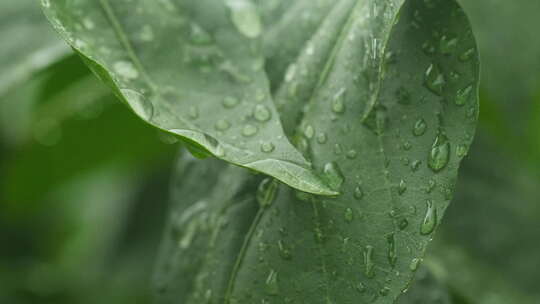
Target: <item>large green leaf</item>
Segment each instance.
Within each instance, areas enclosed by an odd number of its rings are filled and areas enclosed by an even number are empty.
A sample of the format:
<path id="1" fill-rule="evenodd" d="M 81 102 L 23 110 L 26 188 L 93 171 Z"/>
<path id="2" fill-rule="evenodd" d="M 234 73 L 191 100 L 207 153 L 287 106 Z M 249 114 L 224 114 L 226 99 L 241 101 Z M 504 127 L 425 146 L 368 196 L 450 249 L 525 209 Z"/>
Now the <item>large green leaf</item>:
<path id="1" fill-rule="evenodd" d="M 451 198 L 460 160 L 466 153 L 474 132 L 477 114 L 478 61 L 473 37 L 463 13 L 454 1 L 396 1 L 383 5 L 362 1 L 345 0 L 336 3 L 287 74 L 286 80 L 277 93 L 283 120 L 289 132 L 299 119 L 303 121 L 295 137 L 299 146 L 326 177 L 328 183 L 341 190 L 342 194 L 335 198 L 316 197 L 265 181 L 260 187 L 261 207 L 254 216 L 252 210 L 235 227 L 201 224 L 201 218 L 218 218 L 220 208 L 211 210 L 215 204 L 228 205 L 227 199 L 208 204 L 200 215 L 193 217 L 186 211 L 175 242 L 170 240 L 169 262 L 158 273 L 173 272 L 177 279 L 173 284 L 165 277 L 166 292 L 162 303 L 310 303 L 393 303 L 410 282 L 428 243 Z M 244 235 L 243 243 L 237 241 L 227 244 L 211 243 L 189 226 L 202 227 L 216 239 L 225 239 L 224 234 Z M 206 268 L 188 262 L 196 252 L 207 252 Z M 204 242 L 204 251 L 199 247 L 181 246 L 183 238 Z M 210 200 L 201 198 L 183 204 L 193 205 Z M 238 188 L 218 186 L 215 191 L 224 191 Z M 210 193 L 210 197 L 232 197 Z M 252 221 L 249 230 L 244 221 Z M 241 200 L 230 200 L 239 206 Z M 173 264 L 181 263 L 185 269 Z"/>
<path id="2" fill-rule="evenodd" d="M 264 60 L 261 48 L 262 24 L 255 5 L 248 0 L 160 1 L 113 1 L 107 0 L 91 1 L 64 0 L 60 1 L 42 1 L 45 12 L 54 26 L 73 48 L 84 56 L 90 67 L 142 118 L 154 126 L 178 135 L 200 148 L 201 147 L 218 157 L 232 163 L 266 173 L 302 190 L 318 194 L 336 194 L 313 175 L 310 165 L 290 143 L 284 135 L 278 115 L 273 104 L 268 81 L 264 72 Z"/>

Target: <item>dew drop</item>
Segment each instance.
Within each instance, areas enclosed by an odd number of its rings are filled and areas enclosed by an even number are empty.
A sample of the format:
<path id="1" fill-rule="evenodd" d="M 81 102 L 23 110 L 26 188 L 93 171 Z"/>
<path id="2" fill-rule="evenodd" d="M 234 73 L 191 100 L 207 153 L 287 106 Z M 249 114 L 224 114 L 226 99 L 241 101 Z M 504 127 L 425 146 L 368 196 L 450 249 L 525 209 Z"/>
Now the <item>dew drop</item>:
<path id="1" fill-rule="evenodd" d="M 417 270 L 421 262 L 421 259 L 417 258 L 413 258 L 411 261 L 410 266 L 409 264 L 409 269 L 414 272 L 415 271 Z"/>
<path id="2" fill-rule="evenodd" d="M 271 269 L 269 273 L 265 282 L 265 290 L 269 295 L 273 295 L 274 296 L 279 294 L 278 276 L 278 272 L 274 271 L 276 270 Z"/>
<path id="3" fill-rule="evenodd" d="M 222 131 L 228 130 L 231 126 L 231 125 L 227 120 L 221 119 L 216 122 L 215 127 L 217 130 Z"/>
<path id="4" fill-rule="evenodd" d="M 353 195 L 355 199 L 360 200 L 363 198 L 364 194 L 364 193 L 361 186 L 359 184 L 355 189 Z"/>
<path id="5" fill-rule="evenodd" d="M 263 208 L 269 206 L 275 201 L 279 186 L 278 182 L 272 178 L 266 178 L 258 186 L 256 194 L 256 198 L 259 204 Z"/>
<path id="6" fill-rule="evenodd" d="M 332 110 L 334 113 L 341 114 L 345 112 L 345 104 L 344 102 L 346 89 L 344 88 L 343 88 L 338 91 L 338 93 L 333 97 L 332 102 Z"/>
<path id="7" fill-rule="evenodd" d="M 390 292 L 390 288 L 386 286 L 384 287 L 379 290 L 379 294 L 382 296 L 387 296 L 389 293 Z"/>
<path id="8" fill-rule="evenodd" d="M 405 230 L 403 229 L 407 228 L 409 223 L 407 219 L 404 218 L 399 221 L 399 229 L 401 230 Z"/>
<path id="9" fill-rule="evenodd" d="M 364 257 L 365 270 L 365 274 L 368 278 L 372 278 L 375 276 L 374 267 L 375 265 L 373 259 L 373 250 L 374 250 L 373 246 L 369 245 L 367 245 L 363 253 Z"/>
<path id="10" fill-rule="evenodd" d="M 258 131 L 258 127 L 250 124 L 246 124 L 248 125 L 245 125 L 242 131 L 242 135 L 246 137 L 250 137 L 256 135 Z"/>
<path id="11" fill-rule="evenodd" d="M 198 118 L 199 116 L 199 111 L 197 106 L 190 106 L 188 113 L 189 118 L 193 120 Z"/>
<path id="12" fill-rule="evenodd" d="M 210 44 L 214 41 L 213 40 L 212 36 L 205 30 L 202 27 L 195 23 L 192 23 L 191 25 L 190 38 L 192 43 L 198 45 L 205 45 Z"/>
<path id="13" fill-rule="evenodd" d="M 279 254 L 281 258 L 285 260 L 290 260 L 292 257 L 292 253 L 291 255 L 290 249 L 288 249 L 282 240 L 279 240 L 278 243 Z"/>
<path id="14" fill-rule="evenodd" d="M 432 201 L 427 199 L 426 204 L 426 212 L 423 220 L 421 225 L 420 232 L 423 235 L 427 235 L 431 234 L 434 230 L 436 226 L 437 222 L 437 211 Z"/>
<path id="15" fill-rule="evenodd" d="M 464 52 L 459 56 L 459 60 L 463 62 L 465 62 L 471 59 L 475 53 L 475 49 L 474 48 L 470 48 L 472 49 L 469 49 Z"/>
<path id="16" fill-rule="evenodd" d="M 312 139 L 314 135 L 315 131 L 312 125 L 308 125 L 305 127 L 304 134 L 307 139 Z"/>
<path id="17" fill-rule="evenodd" d="M 229 96 L 228 96 L 223 99 L 222 103 L 224 107 L 229 109 L 233 108 L 237 105 L 239 104 L 239 100 L 237 98 Z"/>
<path id="18" fill-rule="evenodd" d="M 334 146 L 334 154 L 337 155 L 341 155 L 343 154 L 343 150 L 342 146 L 338 143 L 337 142 Z"/>
<path id="19" fill-rule="evenodd" d="M 323 243 L 325 239 L 325 237 L 322 231 L 318 226 L 314 231 L 315 235 L 315 240 L 319 243 Z"/>
<path id="20" fill-rule="evenodd" d="M 438 172 L 445 168 L 449 162 L 450 154 L 450 144 L 447 137 L 443 133 L 439 133 L 435 139 L 428 157 L 428 165 L 434 172 Z"/>
<path id="21" fill-rule="evenodd" d="M 328 139 L 326 133 L 322 132 L 317 135 L 317 142 L 320 144 L 324 144 L 326 143 Z"/>
<path id="22" fill-rule="evenodd" d="M 402 179 L 399 184 L 398 189 L 398 191 L 399 195 L 403 195 L 406 191 L 407 190 L 407 186 L 406 182 Z"/>
<path id="23" fill-rule="evenodd" d="M 424 135 L 427 129 L 427 125 L 426 121 L 422 118 L 421 118 L 416 121 L 414 126 L 413 129 L 413 135 L 417 136 L 421 136 Z"/>
<path id="24" fill-rule="evenodd" d="M 350 222 L 349 223 L 353 221 L 354 217 L 354 213 L 352 209 L 351 208 L 347 208 L 345 211 L 344 217 L 346 222 Z"/>
<path id="25" fill-rule="evenodd" d="M 456 153 L 459 158 L 461 158 L 465 157 L 468 153 L 468 149 L 467 145 L 459 145 L 457 148 Z"/>
<path id="26" fill-rule="evenodd" d="M 396 265 L 397 259 L 397 255 L 395 241 L 395 236 L 393 232 L 392 234 L 391 234 L 387 236 L 388 252 L 388 260 L 391 266 L 393 267 Z"/>
<path id="27" fill-rule="evenodd" d="M 256 120 L 263 122 L 265 122 L 271 119 L 272 114 L 271 113 L 267 106 L 259 104 L 260 105 L 256 105 L 254 111 L 254 116 Z"/>
<path id="28" fill-rule="evenodd" d="M 261 35 L 262 31 L 262 23 L 256 7 L 248 1 L 242 0 L 227 0 L 226 3 L 229 7 L 231 11 L 231 17 L 232 21 L 240 33 L 249 38 L 256 38 Z"/>
<path id="29" fill-rule="evenodd" d="M 269 142 L 265 142 L 261 144 L 261 151 L 265 153 L 270 153 L 274 151 L 275 149 L 275 145 L 273 143 Z"/>
<path id="30" fill-rule="evenodd" d="M 143 94 L 137 92 L 129 89 L 122 89 L 121 91 L 122 95 L 126 98 L 133 110 L 137 115 L 147 121 L 149 121 L 153 118 L 154 114 L 154 109 L 153 105 L 149 100 L 145 98 Z"/>
<path id="31" fill-rule="evenodd" d="M 328 184 L 332 189 L 339 190 L 343 184 L 345 180 L 345 179 L 341 171 L 341 170 L 336 162 L 328 162 L 324 167 L 324 173 L 325 179 Z"/>
<path id="32" fill-rule="evenodd" d="M 366 290 L 367 289 L 365 285 L 361 282 L 360 281 L 357 285 L 356 283 L 355 289 L 360 293 L 364 293 Z"/>
<path id="33" fill-rule="evenodd" d="M 354 159 L 356 158 L 358 154 L 356 150 L 352 149 L 350 150 L 346 153 L 346 157 L 350 159 Z"/>
<path id="34" fill-rule="evenodd" d="M 412 171 L 417 171 L 422 163 L 422 161 L 418 160 L 416 160 L 411 163 L 411 167 Z"/>
<path id="35" fill-rule="evenodd" d="M 473 92 L 473 86 L 471 85 L 468 86 L 462 89 L 458 90 L 456 97 L 455 102 L 456 105 L 461 106 L 465 105 L 470 100 L 472 92 Z"/>
<path id="36" fill-rule="evenodd" d="M 447 56 L 452 54 L 455 50 L 457 46 L 459 41 L 457 37 L 453 37 L 444 35 L 441 37 L 440 44 L 440 50 L 442 54 L 447 55 Z"/>
<path id="37" fill-rule="evenodd" d="M 437 65 L 435 64 L 431 64 L 427 69 L 425 73 L 425 85 L 427 89 L 428 89 L 435 94 L 439 96 L 443 94 L 444 87 L 446 83 L 445 77 L 444 76 Z"/>

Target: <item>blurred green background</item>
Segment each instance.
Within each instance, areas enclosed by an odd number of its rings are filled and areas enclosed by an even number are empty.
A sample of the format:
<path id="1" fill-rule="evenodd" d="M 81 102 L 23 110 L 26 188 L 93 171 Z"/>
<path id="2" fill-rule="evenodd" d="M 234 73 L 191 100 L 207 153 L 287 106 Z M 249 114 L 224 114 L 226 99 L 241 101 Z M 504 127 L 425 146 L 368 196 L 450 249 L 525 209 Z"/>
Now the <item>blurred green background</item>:
<path id="1" fill-rule="evenodd" d="M 0 303 L 151 303 L 150 278 L 166 217 L 169 183 L 179 146 L 174 139 L 146 125 L 110 94 L 49 27 L 35 0 L 3 0 L 0 4 L 0 189 Z M 438 280 L 450 290 L 453 303 L 540 303 L 540 246 L 537 241 L 540 235 L 540 105 L 540 2 L 529 0 L 461 0 L 462 4 L 470 17 L 479 46 L 482 63 L 481 115 L 477 138 L 464 164 L 454 201 L 426 259 L 426 263 Z"/>

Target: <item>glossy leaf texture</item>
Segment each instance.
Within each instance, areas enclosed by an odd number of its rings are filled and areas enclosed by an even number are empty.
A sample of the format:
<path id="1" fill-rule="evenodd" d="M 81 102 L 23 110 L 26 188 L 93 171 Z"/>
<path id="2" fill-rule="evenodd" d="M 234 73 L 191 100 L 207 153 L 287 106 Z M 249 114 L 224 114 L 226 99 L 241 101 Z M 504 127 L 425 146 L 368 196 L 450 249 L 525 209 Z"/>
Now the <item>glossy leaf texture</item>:
<path id="1" fill-rule="evenodd" d="M 336 2 L 285 74 L 284 81 L 276 91 L 276 99 L 288 134 L 331 186 L 340 189 L 341 195 L 334 198 L 317 197 L 266 181 L 259 187 L 269 201 L 263 201 L 255 216 L 251 215 L 251 225 L 235 231 L 244 236 L 243 243 L 235 243 L 234 259 L 224 253 L 216 255 L 215 248 L 207 251 L 212 260 L 221 261 L 206 269 L 195 271 L 195 278 L 170 264 L 165 269 L 188 275 L 184 284 L 194 284 L 186 290 L 178 291 L 176 281 L 163 294 L 180 292 L 172 297 L 161 297 L 164 303 L 222 303 L 393 303 L 411 281 L 451 198 L 460 161 L 466 155 L 474 134 L 478 112 L 477 93 L 479 67 L 474 38 L 463 12 L 454 1 L 391 1 L 384 4 L 366 1 L 344 1 Z M 177 262 L 190 256 L 178 249 L 170 249 L 180 255 L 170 259 Z M 191 230 L 184 226 L 180 235 L 185 235 Z M 215 228 L 216 233 L 225 233 L 226 229 Z M 225 268 L 227 280 L 221 279 Z"/>
<path id="2" fill-rule="evenodd" d="M 66 0 L 54 1 L 44 0 L 42 5 L 47 16 L 55 28 L 75 50 L 81 54 L 89 66 L 133 111 L 150 124 L 181 137 L 189 143 L 192 150 L 204 155 L 208 152 L 228 162 L 268 174 L 296 188 L 312 193 L 326 195 L 335 194 L 313 172 L 310 165 L 286 138 L 270 94 L 270 86 L 264 70 L 265 62 L 261 48 L 262 22 L 254 3 L 247 0 L 161 1 L 113 1 L 109 0 L 89 1 Z"/>

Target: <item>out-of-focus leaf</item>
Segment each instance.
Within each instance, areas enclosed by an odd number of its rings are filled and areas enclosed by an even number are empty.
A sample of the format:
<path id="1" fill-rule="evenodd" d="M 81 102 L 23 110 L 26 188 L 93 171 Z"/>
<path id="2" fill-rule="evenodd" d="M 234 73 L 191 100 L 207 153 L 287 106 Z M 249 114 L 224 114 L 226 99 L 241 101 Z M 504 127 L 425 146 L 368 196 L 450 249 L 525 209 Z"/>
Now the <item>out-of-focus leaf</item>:
<path id="1" fill-rule="evenodd" d="M 466 161 L 459 184 L 455 202 L 447 213 L 447 220 L 441 230 L 440 239 L 433 248 L 432 258 L 441 265 L 442 272 L 439 276 L 445 279 L 451 287 L 472 303 L 538 303 L 540 296 L 536 283 L 540 279 L 538 271 L 540 267 L 540 246 L 535 242 L 540 232 L 538 225 L 540 210 L 538 199 L 540 195 L 538 174 L 530 171 L 526 164 L 505 152 L 491 136 L 484 136 L 476 143 L 471 151 L 471 158 Z"/>
<path id="2" fill-rule="evenodd" d="M 46 14 L 53 25 L 72 47 L 80 53 L 97 75 L 143 119 L 154 126 L 180 136 L 189 142 L 205 149 L 217 157 L 237 165 L 263 172 L 302 190 L 318 194 L 336 194 L 312 173 L 310 165 L 290 143 L 284 135 L 280 120 L 273 104 L 268 81 L 264 72 L 264 60 L 261 49 L 262 23 L 255 4 L 247 0 L 218 1 L 214 0 L 173 2 L 167 1 L 83 1 L 64 0 L 60 1 L 42 1 Z"/>
<path id="3" fill-rule="evenodd" d="M 422 266 L 418 270 L 411 287 L 403 295 L 399 297 L 396 303 L 401 304 L 421 304 L 426 303 L 449 304 L 453 303 L 450 293 L 446 285 L 435 277 L 428 267 Z"/>
<path id="4" fill-rule="evenodd" d="M 38 2 L 34 0 L 3 0 L 0 4 L 0 39 L 2 43 L 0 50 L 0 99 L 9 90 L 19 83 L 23 83 L 34 75 L 33 74 L 48 66 L 70 52 L 69 48 L 61 41 L 47 23 L 47 19 L 43 16 Z"/>

